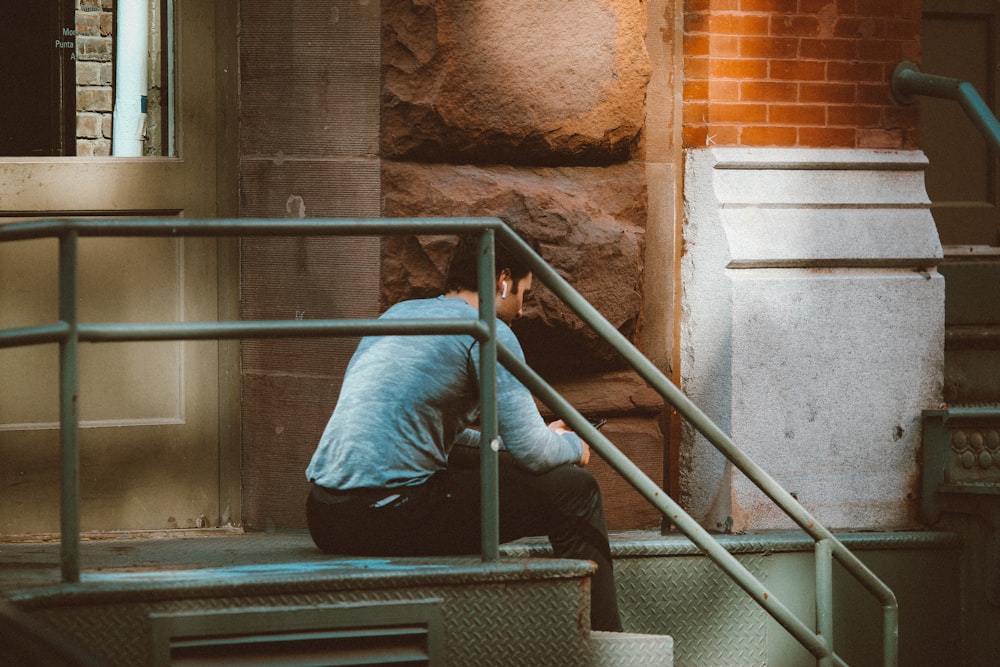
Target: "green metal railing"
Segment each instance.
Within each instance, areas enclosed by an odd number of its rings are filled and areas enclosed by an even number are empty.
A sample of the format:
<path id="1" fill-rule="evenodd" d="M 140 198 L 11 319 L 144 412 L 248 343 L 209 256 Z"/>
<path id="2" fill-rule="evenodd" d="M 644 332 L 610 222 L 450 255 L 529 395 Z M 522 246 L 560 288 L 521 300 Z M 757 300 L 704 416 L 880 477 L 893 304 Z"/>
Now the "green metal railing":
<path id="1" fill-rule="evenodd" d="M 916 96 L 920 95 L 953 100 L 959 103 L 972 121 L 991 145 L 994 151 L 1000 154 L 1000 123 L 989 107 L 971 83 L 954 78 L 922 73 L 914 63 L 905 60 L 895 67 L 891 83 L 892 94 L 897 102 L 904 105 L 911 104 L 916 101 Z"/>
<path id="2" fill-rule="evenodd" d="M 493 269 L 494 257 L 494 231 L 490 227 L 470 220 L 430 220 L 410 219 L 402 221 L 370 220 L 303 220 L 296 223 L 246 220 L 230 221 L 159 220 L 122 221 L 94 220 L 40 221 L 0 225 L 0 242 L 47 238 L 59 238 L 59 323 L 0 331 L 0 348 L 58 342 L 60 349 L 60 418 L 61 486 L 60 516 L 62 580 L 70 584 L 80 580 L 80 529 L 78 363 L 79 343 L 332 336 L 466 334 L 480 340 L 483 442 L 493 443 L 497 440 L 495 302 Z M 348 320 L 126 323 L 80 324 L 78 316 L 78 246 L 80 237 L 266 236 L 375 235 L 388 230 L 401 234 L 455 234 L 482 231 L 479 262 L 480 320 L 415 320 Z M 483 516 L 482 553 L 487 560 L 498 560 L 499 530 L 497 519 L 497 448 L 489 447 L 482 458 L 483 484 Z"/>
<path id="3" fill-rule="evenodd" d="M 898 664 L 898 604 L 891 590 L 752 460 L 657 368 L 500 219 L 483 219 L 263 220 L 200 221 L 187 220 L 76 220 L 15 223 L 0 226 L 0 242 L 58 237 L 60 246 L 60 322 L 53 324 L 0 331 L 0 348 L 53 342 L 60 344 L 60 412 L 62 459 L 61 522 L 61 564 L 64 583 L 79 582 L 79 461 L 77 385 L 77 355 L 80 342 L 142 341 L 192 339 L 233 339 L 263 337 L 466 334 L 481 340 L 482 442 L 497 443 L 496 362 L 502 363 L 585 440 L 617 471 L 815 657 L 819 665 L 845 665 L 832 649 L 832 562 L 834 558 L 878 600 L 883 610 L 883 665 L 893 667 Z M 81 236 L 346 236 L 396 234 L 456 234 L 481 232 L 479 273 L 480 307 L 479 320 L 380 321 L 376 320 L 251 321 L 138 324 L 87 324 L 77 321 L 77 245 Z M 804 623 L 639 468 L 539 376 L 495 340 L 494 241 L 500 240 L 527 263 L 533 274 L 613 347 L 649 384 L 816 542 L 816 632 Z M 483 448 L 482 465 L 483 529 L 481 541 L 484 561 L 498 560 L 497 446 Z"/>

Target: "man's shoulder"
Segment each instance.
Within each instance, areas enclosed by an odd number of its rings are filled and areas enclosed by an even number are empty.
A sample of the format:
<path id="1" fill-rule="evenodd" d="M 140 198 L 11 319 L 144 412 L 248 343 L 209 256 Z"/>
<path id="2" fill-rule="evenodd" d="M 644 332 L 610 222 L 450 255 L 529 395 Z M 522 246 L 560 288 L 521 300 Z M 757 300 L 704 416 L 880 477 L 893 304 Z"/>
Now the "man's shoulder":
<path id="1" fill-rule="evenodd" d="M 470 310 L 475 311 L 468 304 L 460 299 L 447 298 L 443 297 L 412 299 L 398 302 L 386 310 L 382 317 L 426 317 L 438 315 L 445 317 L 455 317 L 465 313 Z"/>
<path id="2" fill-rule="evenodd" d="M 521 347 L 518 337 L 508 324 L 497 318 L 496 325 L 497 337 L 498 341 L 514 351 L 518 356 L 522 356 Z"/>
<path id="3" fill-rule="evenodd" d="M 398 302 L 389 307 L 382 316 L 391 317 L 409 316 L 413 313 L 419 313 L 424 311 L 433 310 L 435 306 L 436 299 L 421 298 L 417 299 L 410 299 Z"/>

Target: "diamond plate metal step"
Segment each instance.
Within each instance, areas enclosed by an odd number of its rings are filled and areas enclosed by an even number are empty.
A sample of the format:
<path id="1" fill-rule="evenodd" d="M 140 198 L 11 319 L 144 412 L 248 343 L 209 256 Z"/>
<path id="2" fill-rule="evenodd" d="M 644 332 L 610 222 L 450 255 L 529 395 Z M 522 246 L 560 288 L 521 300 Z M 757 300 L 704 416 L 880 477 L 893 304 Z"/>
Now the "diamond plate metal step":
<path id="1" fill-rule="evenodd" d="M 588 665 L 664 665 L 668 667 L 763 667 L 816 664 L 777 625 L 683 536 L 638 531 L 611 536 L 622 621 L 630 634 L 589 640 L 587 579 L 594 566 L 578 561 L 553 561 L 546 540 L 527 540 L 503 546 L 500 564 L 486 565 L 476 558 L 406 559 L 333 558 L 317 551 L 307 534 L 222 534 L 218 537 L 98 538 L 83 541 L 84 571 L 81 584 L 64 586 L 59 583 L 59 550 L 56 541 L 0 542 L 0 597 L 45 621 L 88 650 L 107 652 L 109 665 L 148 664 L 150 617 L 299 608 L 332 608 L 370 604 L 401 605 L 440 598 L 445 631 L 445 665 L 559 666 Z M 904 665 L 938 667 L 957 651 L 961 633 L 957 593 L 962 539 L 948 532 L 849 533 L 838 536 L 851 550 L 860 551 L 901 597 Z M 782 532 L 717 536 L 720 543 L 778 594 L 809 611 L 808 600 L 795 597 L 812 578 L 812 543 L 802 532 Z M 876 651 L 882 638 L 869 616 L 878 612 L 863 605 L 838 618 L 836 636 L 847 642 L 848 664 L 868 665 L 863 656 Z M 0 641 L 0 665 L 6 662 Z"/>
<path id="2" fill-rule="evenodd" d="M 591 667 L 673 667 L 673 640 L 671 636 L 628 633 L 595 632 L 590 633 Z"/>
<path id="3" fill-rule="evenodd" d="M 629 632 L 671 636 L 674 667 L 803 667 L 816 664 L 815 659 L 698 549 L 696 545 L 680 534 L 661 535 L 656 531 L 632 531 L 613 534 L 611 545 L 623 625 Z M 963 543 L 957 535 L 945 532 L 901 531 L 841 533 L 837 537 L 850 549 L 861 556 L 900 597 L 901 614 L 901 665 L 926 667 L 953 664 L 947 657 L 956 652 L 959 633 L 958 559 Z M 803 531 L 763 531 L 758 533 L 715 535 L 717 541 L 803 619 L 812 619 L 814 611 L 814 544 Z M 835 587 L 840 601 L 835 608 L 835 640 L 838 651 L 850 665 L 873 665 L 870 656 L 881 656 L 881 626 L 878 607 L 860 593 L 856 583 L 844 576 Z M 542 556 L 552 553 L 545 540 L 523 540 L 503 546 L 505 556 Z"/>
<path id="4" fill-rule="evenodd" d="M 149 664 L 154 619 L 179 617 L 197 625 L 197 618 L 225 613 L 235 618 L 263 612 L 277 618 L 306 609 L 347 618 L 353 610 L 379 605 L 406 607 L 421 604 L 438 605 L 441 622 L 443 660 L 430 664 L 454 666 L 589 666 L 588 624 L 589 608 L 588 581 L 594 566 L 586 562 L 532 558 L 493 563 L 463 557 L 396 559 L 310 557 L 306 560 L 174 568 L 136 566 L 136 551 L 128 567 L 84 571 L 80 584 L 45 586 L 4 593 L 12 604 L 61 632 L 64 636 L 111 667 Z M 189 559 L 220 557 L 237 546 L 241 538 L 185 541 Z M 112 551 L 134 546 L 118 542 L 102 546 Z M 238 635 L 243 631 L 235 620 L 227 634 Z M 261 540 L 250 540 L 245 547 L 260 546 Z M 160 545 L 147 545 L 162 553 Z"/>

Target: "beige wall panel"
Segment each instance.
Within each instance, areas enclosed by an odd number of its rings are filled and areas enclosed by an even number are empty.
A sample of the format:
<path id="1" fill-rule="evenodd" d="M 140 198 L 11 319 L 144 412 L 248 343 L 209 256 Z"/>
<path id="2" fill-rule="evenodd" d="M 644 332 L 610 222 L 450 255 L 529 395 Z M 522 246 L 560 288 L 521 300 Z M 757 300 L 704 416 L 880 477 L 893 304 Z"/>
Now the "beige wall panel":
<path id="1" fill-rule="evenodd" d="M 184 240 L 175 239 L 84 239 L 80 248 L 80 318 L 85 322 L 181 321 L 184 307 Z M 81 426 L 183 423 L 183 342 L 86 345 L 81 349 Z M 36 241 L 0 248 L 0 279 L 7 288 L 0 295 L 0 322 L 5 326 L 32 326 L 56 321 L 58 308 L 58 259 L 54 241 Z M 45 346 L 12 349 L 0 359 L 0 431 L 58 427 L 58 368 L 53 354 Z M 120 391 L 108 392 L 106 387 L 115 387 Z"/>
<path id="2" fill-rule="evenodd" d="M 119 530 L 213 525 L 220 520 L 218 493 L 218 351 L 214 342 L 167 342 L 163 343 L 82 344 L 80 354 L 81 521 L 83 530 Z M 85 239 L 81 242 L 80 315 L 82 322 L 140 321 L 167 322 L 215 319 L 216 309 L 215 282 L 214 242 L 200 239 Z M 0 534 L 58 532 L 59 455 L 57 346 L 46 345 L 0 350 L 0 447 L 4 459 L 0 471 Z M 6 273 L 16 266 L 24 271 L 0 297 L 0 326 L 23 326 L 56 320 L 55 256 L 50 242 L 34 242 L 5 247 L 10 262 L 0 261 L 0 277 L 7 286 Z"/>

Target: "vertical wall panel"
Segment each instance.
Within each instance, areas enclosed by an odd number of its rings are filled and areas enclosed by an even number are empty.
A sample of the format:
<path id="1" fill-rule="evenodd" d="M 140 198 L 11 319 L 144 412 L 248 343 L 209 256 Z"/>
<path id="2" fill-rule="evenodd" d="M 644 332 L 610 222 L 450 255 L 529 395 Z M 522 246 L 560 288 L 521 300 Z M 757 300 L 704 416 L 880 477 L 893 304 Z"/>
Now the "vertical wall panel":
<path id="1" fill-rule="evenodd" d="M 374 217 L 380 214 L 378 157 L 380 67 L 378 2 L 304 0 L 276 3 L 263 0 L 241 1 L 241 216 L 263 218 Z M 334 403 L 355 339 L 313 339 L 309 340 L 245 341 L 242 348 L 243 519 L 252 529 L 304 526 L 305 468 Z M 241 245 L 241 316 L 248 319 L 308 319 L 376 316 L 378 306 L 379 238 L 278 238 L 245 238 Z"/>

